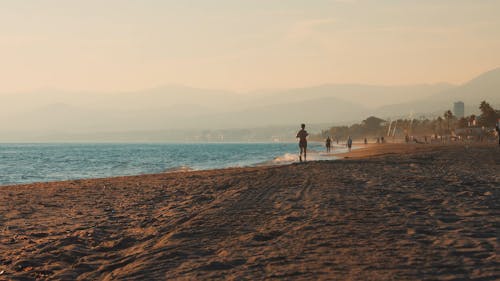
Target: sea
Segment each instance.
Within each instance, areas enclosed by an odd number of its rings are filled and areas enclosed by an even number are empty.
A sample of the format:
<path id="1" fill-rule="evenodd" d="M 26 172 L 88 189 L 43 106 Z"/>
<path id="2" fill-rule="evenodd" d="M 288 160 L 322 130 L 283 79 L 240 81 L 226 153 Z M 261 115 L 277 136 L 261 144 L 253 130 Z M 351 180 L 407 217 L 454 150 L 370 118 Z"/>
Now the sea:
<path id="1" fill-rule="evenodd" d="M 97 144 L 83 143 L 38 143 L 34 144 L 0 144 L 0 185 L 7 185 L 80 179 L 161 173 L 166 172 L 214 169 L 233 167 L 243 167 L 286 164 L 298 161 L 298 147 L 296 143 L 130 143 L 101 143 Z M 323 153 L 324 147 L 322 143 L 309 143 L 309 149 L 308 160 L 319 160 L 334 159 L 334 156 Z M 346 150 L 340 146 L 332 150 L 339 153 Z"/>

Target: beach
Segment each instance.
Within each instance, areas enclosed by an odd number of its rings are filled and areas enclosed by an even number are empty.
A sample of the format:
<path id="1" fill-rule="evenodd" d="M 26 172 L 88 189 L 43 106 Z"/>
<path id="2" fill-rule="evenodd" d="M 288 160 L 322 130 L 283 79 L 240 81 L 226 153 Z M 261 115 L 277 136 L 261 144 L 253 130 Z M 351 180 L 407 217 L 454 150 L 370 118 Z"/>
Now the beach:
<path id="1" fill-rule="evenodd" d="M 265 167 L 236 168 L 44 183 L 0 187 L 0 280 L 162 280 L 169 279 L 192 280 L 218 279 L 239 280 L 283 279 L 290 280 L 500 280 L 499 236 L 500 222 L 500 149 L 493 145 L 447 145 L 387 144 L 370 146 L 340 156 L 339 160 L 302 163 Z"/>

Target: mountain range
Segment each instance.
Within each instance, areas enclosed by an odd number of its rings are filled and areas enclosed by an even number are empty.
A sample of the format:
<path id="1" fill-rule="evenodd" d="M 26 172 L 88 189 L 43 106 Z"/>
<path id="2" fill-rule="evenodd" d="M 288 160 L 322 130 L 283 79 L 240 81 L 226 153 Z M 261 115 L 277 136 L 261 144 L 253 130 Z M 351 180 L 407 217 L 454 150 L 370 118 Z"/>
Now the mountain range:
<path id="1" fill-rule="evenodd" d="M 483 99 L 495 106 L 500 105 L 500 67 L 481 75 L 461 85 L 446 84 L 387 86 L 352 84 L 329 84 L 318 86 L 293 89 L 255 91 L 250 93 L 238 93 L 222 90 L 200 89 L 174 85 L 138 91 L 118 93 L 81 93 L 52 90 L 44 90 L 20 94 L 2 95 L 3 102 L 0 106 L 1 129 L 0 141 L 11 140 L 54 140 L 63 139 L 68 135 L 93 135 L 98 140 L 100 134 L 121 134 L 125 132 L 150 132 L 218 130 L 297 126 L 299 123 L 336 125 L 357 122 L 372 115 L 384 118 L 432 116 L 441 115 L 444 111 L 452 108 L 454 102 L 460 100 L 466 103 L 466 114 L 477 113 L 479 104 Z M 168 141 L 168 134 L 162 134 Z"/>

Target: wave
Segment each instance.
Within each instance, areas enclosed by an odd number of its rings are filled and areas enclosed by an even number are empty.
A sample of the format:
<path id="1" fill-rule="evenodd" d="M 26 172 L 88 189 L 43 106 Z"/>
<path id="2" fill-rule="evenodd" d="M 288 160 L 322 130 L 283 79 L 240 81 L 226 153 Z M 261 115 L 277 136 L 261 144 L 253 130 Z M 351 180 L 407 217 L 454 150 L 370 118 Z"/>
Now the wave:
<path id="1" fill-rule="evenodd" d="M 262 166 L 283 165 L 290 164 L 299 162 L 299 155 L 296 153 L 286 153 L 276 157 L 274 159 L 255 164 L 255 166 Z M 334 160 L 339 158 L 336 154 L 344 152 L 345 151 L 339 151 L 335 153 L 326 153 L 318 151 L 310 150 L 312 151 L 308 151 L 307 158 L 308 162 L 309 161 Z"/>
<path id="2" fill-rule="evenodd" d="M 278 156 L 270 160 L 265 161 L 254 164 L 253 166 L 266 166 L 281 165 L 290 164 L 296 162 L 298 162 L 298 156 L 297 154 L 289 153 L 285 153 L 284 155 Z"/>
<path id="3" fill-rule="evenodd" d="M 286 154 L 276 157 L 270 161 L 267 161 L 276 164 L 284 164 L 291 163 L 295 162 L 299 160 L 297 154 L 288 153 L 284 153 Z"/>
<path id="4" fill-rule="evenodd" d="M 163 173 L 167 173 L 182 172 L 188 172 L 196 170 L 188 166 L 177 166 L 175 167 L 169 168 L 163 171 Z"/>

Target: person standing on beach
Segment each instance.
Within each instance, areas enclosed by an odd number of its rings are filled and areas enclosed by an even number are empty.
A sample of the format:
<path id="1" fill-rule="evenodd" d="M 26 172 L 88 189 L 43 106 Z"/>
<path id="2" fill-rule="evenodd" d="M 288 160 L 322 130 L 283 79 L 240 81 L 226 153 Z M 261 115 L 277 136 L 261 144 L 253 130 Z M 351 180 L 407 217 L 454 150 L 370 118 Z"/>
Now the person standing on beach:
<path id="1" fill-rule="evenodd" d="M 352 146 L 352 142 L 353 142 L 351 137 L 349 136 L 348 140 L 347 141 L 347 145 L 349 152 L 351 152 Z"/>
<path id="2" fill-rule="evenodd" d="M 300 150 L 299 159 L 301 163 L 302 161 L 302 155 L 304 155 L 304 161 L 306 161 L 306 159 L 307 151 L 306 153 L 307 147 L 307 138 L 308 134 L 306 130 L 305 129 L 305 124 L 301 124 L 301 129 L 297 134 L 296 138 L 299 138 L 299 146 Z"/>
<path id="3" fill-rule="evenodd" d="M 499 146 L 500 146 L 500 120 L 499 120 L 496 125 L 495 129 L 497 133 Z"/>
<path id="4" fill-rule="evenodd" d="M 326 144 L 325 142 L 327 153 L 330 153 L 331 149 L 331 141 L 332 141 L 329 135 L 326 140 Z"/>

